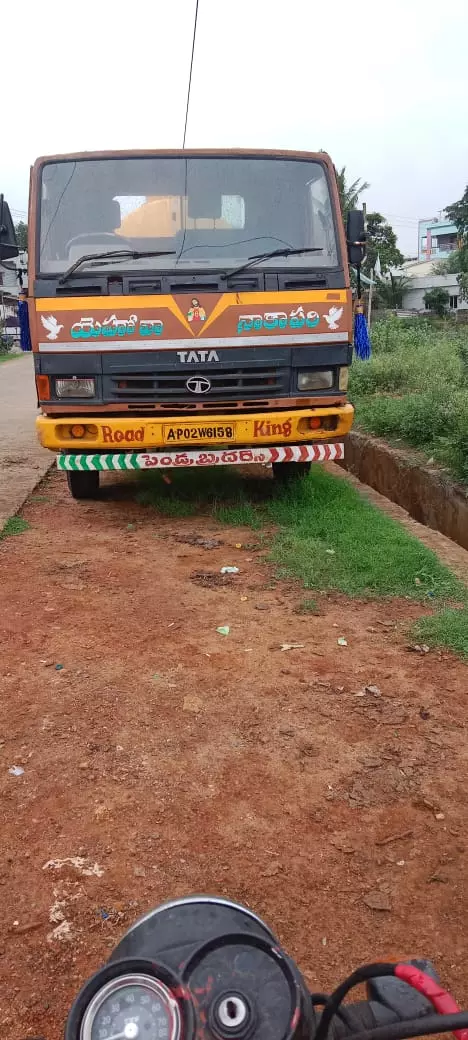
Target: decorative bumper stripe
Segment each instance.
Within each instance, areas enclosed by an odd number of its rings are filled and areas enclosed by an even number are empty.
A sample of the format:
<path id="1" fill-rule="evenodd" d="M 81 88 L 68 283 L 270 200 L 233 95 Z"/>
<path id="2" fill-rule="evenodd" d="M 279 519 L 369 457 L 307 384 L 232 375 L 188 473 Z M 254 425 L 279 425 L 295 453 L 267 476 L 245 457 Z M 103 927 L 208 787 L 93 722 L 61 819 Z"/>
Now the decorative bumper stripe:
<path id="1" fill-rule="evenodd" d="M 193 466 L 265 464 L 276 462 L 321 462 L 344 459 L 344 444 L 336 443 L 292 446 L 286 445 L 275 448 L 231 449 L 208 451 L 124 453 L 90 454 L 58 454 L 57 465 L 60 470 L 81 471 L 88 472 L 92 471 L 137 470 L 156 468 L 181 468 Z"/>

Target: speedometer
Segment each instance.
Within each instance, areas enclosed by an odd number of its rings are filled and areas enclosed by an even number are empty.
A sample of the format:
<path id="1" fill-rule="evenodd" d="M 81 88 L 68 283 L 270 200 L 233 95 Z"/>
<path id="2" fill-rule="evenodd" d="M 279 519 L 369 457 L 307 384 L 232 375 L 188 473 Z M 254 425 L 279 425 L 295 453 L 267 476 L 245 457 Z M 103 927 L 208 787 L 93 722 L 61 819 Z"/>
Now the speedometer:
<path id="1" fill-rule="evenodd" d="M 115 977 L 99 990 L 86 1010 L 81 1025 L 80 1040 L 180 1040 L 180 1014 L 177 1002 L 168 988 L 160 982 L 150 976 L 137 974 L 129 974 Z"/>

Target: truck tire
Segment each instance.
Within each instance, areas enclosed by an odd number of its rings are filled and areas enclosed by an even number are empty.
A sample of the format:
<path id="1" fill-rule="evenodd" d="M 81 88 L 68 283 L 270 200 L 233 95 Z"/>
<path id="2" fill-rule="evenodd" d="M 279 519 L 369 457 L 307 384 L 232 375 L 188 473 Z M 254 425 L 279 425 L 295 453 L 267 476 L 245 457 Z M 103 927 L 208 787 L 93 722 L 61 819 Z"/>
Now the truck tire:
<path id="1" fill-rule="evenodd" d="M 80 500 L 97 498 L 99 490 L 99 472 L 67 471 L 67 481 L 70 492 L 73 498 Z"/>
<path id="2" fill-rule="evenodd" d="M 281 484 L 289 484 L 306 477 L 310 473 L 311 462 L 292 462 L 278 463 L 272 463 L 273 475 L 275 480 Z"/>

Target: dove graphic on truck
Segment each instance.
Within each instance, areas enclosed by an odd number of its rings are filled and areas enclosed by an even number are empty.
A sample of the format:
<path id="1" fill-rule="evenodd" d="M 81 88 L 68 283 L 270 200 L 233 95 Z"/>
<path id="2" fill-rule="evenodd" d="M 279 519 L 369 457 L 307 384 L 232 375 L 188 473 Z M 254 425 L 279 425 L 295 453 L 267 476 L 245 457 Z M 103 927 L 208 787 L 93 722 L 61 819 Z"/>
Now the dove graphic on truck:
<path id="1" fill-rule="evenodd" d="M 41 321 L 43 326 L 47 331 L 47 338 L 50 340 L 57 340 L 59 334 L 63 327 L 63 324 L 59 324 L 55 316 L 51 315 L 47 317 L 42 316 Z"/>
<path id="2" fill-rule="evenodd" d="M 340 320 L 343 314 L 343 307 L 339 308 L 333 306 L 329 310 L 328 314 L 323 315 L 327 323 L 330 330 L 334 330 L 338 329 Z"/>

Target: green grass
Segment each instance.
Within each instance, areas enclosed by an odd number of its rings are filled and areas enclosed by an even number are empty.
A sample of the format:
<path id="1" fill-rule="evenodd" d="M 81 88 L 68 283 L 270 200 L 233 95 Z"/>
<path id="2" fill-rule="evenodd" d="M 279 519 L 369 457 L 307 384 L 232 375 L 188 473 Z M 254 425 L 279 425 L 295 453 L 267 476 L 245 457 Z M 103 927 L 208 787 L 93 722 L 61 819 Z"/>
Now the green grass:
<path id="1" fill-rule="evenodd" d="M 297 609 L 297 613 L 304 614 L 314 614 L 318 612 L 319 608 L 318 602 L 313 598 L 308 597 L 304 599 Z"/>
<path id="2" fill-rule="evenodd" d="M 8 352 L 7 353 L 3 352 L 0 351 L 0 363 L 19 357 L 20 355 L 16 353 L 12 353 Z"/>
<path id="3" fill-rule="evenodd" d="M 464 597 L 465 591 L 459 581 L 440 562 L 435 555 L 401 526 L 361 497 L 351 485 L 317 467 L 310 479 L 300 482 L 298 488 L 286 490 L 269 504 L 266 514 L 280 527 L 272 545 L 272 559 L 279 564 L 281 575 L 299 578 L 307 589 L 334 590 L 361 597 L 386 596 L 407 596 L 413 599 Z"/>
<path id="4" fill-rule="evenodd" d="M 238 527 L 243 526 L 249 527 L 255 530 L 260 530 L 262 523 L 262 518 L 258 510 L 253 503 L 240 496 L 234 504 L 227 504 L 217 503 L 213 508 L 213 516 L 221 523 L 227 524 Z"/>
<path id="5" fill-rule="evenodd" d="M 212 514 L 219 522 L 237 526 L 248 526 L 255 529 L 261 527 L 261 520 L 255 511 L 242 482 L 235 471 L 229 471 L 225 468 L 219 469 L 209 468 L 205 470 L 171 472 L 169 485 L 165 484 L 160 474 L 140 473 L 140 489 L 137 495 L 137 500 L 140 504 L 153 506 L 162 515 L 167 517 L 182 518 L 195 515 L 209 507 Z"/>
<path id="6" fill-rule="evenodd" d="M 461 609 L 447 608 L 434 615 L 420 619 L 412 631 L 415 639 L 432 647 L 441 647 L 450 649 L 464 658 L 468 660 L 468 606 Z"/>
<path id="7" fill-rule="evenodd" d="M 143 505 L 154 505 L 162 516 L 170 518 L 186 518 L 192 516 L 197 511 L 195 503 L 188 502 L 172 497 L 165 499 L 162 497 L 156 501 L 154 495 L 151 489 L 145 489 L 137 494 L 137 501 Z"/>
<path id="8" fill-rule="evenodd" d="M 356 408 L 356 423 L 362 429 L 393 441 L 400 440 L 421 450 L 447 467 L 456 478 L 468 484 L 468 325 L 455 325 L 452 321 L 432 322 L 425 319 L 400 320 L 394 317 L 374 323 L 372 330 L 373 357 L 369 362 L 356 361 L 352 366 L 350 378 L 350 396 Z"/>
<path id="9" fill-rule="evenodd" d="M 30 526 L 28 522 L 19 516 L 13 516 L 8 519 L 3 527 L 0 531 L 0 540 L 11 536 L 18 535 L 29 529 Z"/>
<path id="10" fill-rule="evenodd" d="M 333 590 L 360 597 L 405 596 L 415 600 L 464 600 L 467 592 L 460 581 L 440 563 L 436 556 L 397 523 L 367 502 L 344 480 L 332 476 L 318 466 L 313 468 L 310 476 L 293 487 L 279 489 L 268 479 L 243 478 L 236 470 L 222 469 L 171 474 L 172 485 L 167 486 L 155 475 L 146 474 L 137 500 L 155 508 L 163 516 L 185 516 L 209 512 L 218 522 L 257 529 L 266 526 L 270 533 L 268 551 L 281 577 L 297 578 L 305 588 L 320 591 Z"/>

